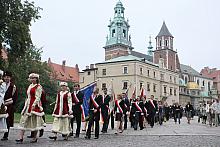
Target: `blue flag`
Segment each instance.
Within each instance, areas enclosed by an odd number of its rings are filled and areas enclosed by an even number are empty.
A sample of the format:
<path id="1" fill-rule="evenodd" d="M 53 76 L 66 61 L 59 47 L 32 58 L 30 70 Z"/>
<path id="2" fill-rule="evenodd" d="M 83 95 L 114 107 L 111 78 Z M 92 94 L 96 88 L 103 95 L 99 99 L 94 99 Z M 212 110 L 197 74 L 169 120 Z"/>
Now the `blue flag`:
<path id="1" fill-rule="evenodd" d="M 89 108 L 90 96 L 91 96 L 93 92 L 95 87 L 96 87 L 96 82 L 92 83 L 88 85 L 80 90 L 81 91 L 84 93 L 83 104 L 84 114 L 86 119 L 89 115 Z"/>

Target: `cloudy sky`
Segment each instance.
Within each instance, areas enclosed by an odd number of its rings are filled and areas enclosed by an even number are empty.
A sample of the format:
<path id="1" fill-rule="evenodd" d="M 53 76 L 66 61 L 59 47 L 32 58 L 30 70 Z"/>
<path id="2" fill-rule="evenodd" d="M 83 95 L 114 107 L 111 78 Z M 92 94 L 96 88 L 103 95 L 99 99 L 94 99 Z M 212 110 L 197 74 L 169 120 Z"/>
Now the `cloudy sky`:
<path id="1" fill-rule="evenodd" d="M 219 10 L 220 0 L 121 0 L 125 8 L 125 17 L 129 19 L 131 39 L 133 44 L 134 50 L 144 53 L 147 53 L 147 48 L 150 34 L 152 36 L 153 45 L 155 48 L 155 37 L 159 32 L 164 20 L 169 30 L 174 37 L 174 48 L 177 49 L 181 64 L 190 65 L 199 71 L 205 66 L 220 68 L 220 65 L 218 57 L 220 56 L 220 8 Z M 105 46 L 108 29 L 109 19 L 114 17 L 114 8 L 118 0 L 36 0 L 34 3 L 44 9 L 39 14 L 43 17 L 31 26 L 32 40 L 37 47 L 43 47 L 43 61 L 47 61 L 50 56 L 52 62 L 61 64 L 65 59 L 68 66 L 75 66 L 75 64 L 79 64 L 80 70 L 84 69 L 86 65 L 104 61 L 104 51 L 103 46 Z"/>

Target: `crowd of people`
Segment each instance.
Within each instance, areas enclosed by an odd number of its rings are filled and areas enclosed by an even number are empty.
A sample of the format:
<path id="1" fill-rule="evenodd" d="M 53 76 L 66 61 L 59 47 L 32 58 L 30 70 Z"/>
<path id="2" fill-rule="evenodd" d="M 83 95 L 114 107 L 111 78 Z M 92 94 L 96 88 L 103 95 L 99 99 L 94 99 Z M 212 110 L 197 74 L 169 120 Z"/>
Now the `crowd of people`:
<path id="1" fill-rule="evenodd" d="M 99 138 L 100 130 L 99 132 L 100 124 L 100 119 L 103 123 L 101 131 L 103 133 L 107 133 L 108 128 L 115 129 L 115 134 L 124 133 L 122 132 L 128 128 L 128 124 L 130 121 L 130 127 L 136 130 L 143 130 L 149 124 L 152 129 L 155 123 L 161 125 L 165 122 L 173 118 L 175 123 L 180 124 L 182 116 L 186 115 L 189 125 L 191 119 L 195 114 L 195 110 L 190 103 L 183 107 L 177 103 L 170 106 L 165 102 L 155 100 L 153 95 L 151 95 L 149 100 L 147 100 L 146 96 L 139 96 L 136 98 L 128 98 L 126 93 L 117 94 L 115 99 L 113 95 L 109 95 L 106 88 L 102 89 L 102 93 L 98 88 L 95 88 L 89 100 L 89 116 L 84 123 L 83 131 L 86 131 L 85 139 L 91 139 L 91 131 L 95 131 L 95 139 Z M 80 90 L 80 86 L 77 82 L 74 86 L 74 91 L 71 93 L 66 82 L 60 82 L 60 89 L 57 94 L 52 115 L 54 119 L 52 126 L 51 135 L 48 139 L 57 140 L 60 133 L 65 141 L 74 134 L 73 129 L 74 120 L 76 123 L 76 130 L 74 138 L 79 138 L 81 132 L 82 116 L 84 111 L 82 106 L 84 95 Z M 21 117 L 19 126 L 20 132 L 16 143 L 22 143 L 24 139 L 24 134 L 26 130 L 32 131 L 28 138 L 32 138 L 31 143 L 36 143 L 43 134 L 45 125 L 45 116 L 44 112 L 46 100 L 43 88 L 40 84 L 39 79 L 39 75 L 35 73 L 31 73 L 28 79 L 30 84 L 26 91 L 27 96 L 21 113 Z M 17 87 L 11 82 L 12 74 L 9 72 L 4 72 L 3 76 L 3 80 L 0 80 L 0 131 L 5 132 L 2 141 L 8 140 L 9 131 L 10 127 L 13 127 L 15 106 L 17 99 Z M 217 100 L 211 103 L 200 105 L 197 111 L 199 116 L 198 123 L 202 118 L 202 123 L 206 124 L 206 121 L 208 117 L 209 125 L 219 126 L 220 102 Z M 118 126 L 114 127 L 115 121 Z M 114 107 L 111 109 L 112 103 Z M 112 127 L 109 127 L 110 123 Z"/>

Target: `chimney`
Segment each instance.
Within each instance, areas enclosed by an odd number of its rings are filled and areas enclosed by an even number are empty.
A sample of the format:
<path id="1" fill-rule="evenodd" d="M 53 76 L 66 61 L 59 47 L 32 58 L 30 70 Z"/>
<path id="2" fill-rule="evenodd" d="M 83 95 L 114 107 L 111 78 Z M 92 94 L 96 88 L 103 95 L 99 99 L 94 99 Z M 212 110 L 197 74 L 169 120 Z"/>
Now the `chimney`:
<path id="1" fill-rule="evenodd" d="M 94 69 L 94 64 L 90 64 L 90 69 Z"/>
<path id="2" fill-rule="evenodd" d="M 48 58 L 48 64 L 51 64 L 51 58 Z"/>
<path id="3" fill-rule="evenodd" d="M 79 68 L 77 63 L 75 66 L 75 67 L 78 72 L 79 72 Z"/>
<path id="4" fill-rule="evenodd" d="M 86 69 L 89 69 L 89 66 L 86 66 Z"/>
<path id="5" fill-rule="evenodd" d="M 65 70 L 66 60 L 63 60 L 62 63 L 62 68 L 65 73 Z"/>

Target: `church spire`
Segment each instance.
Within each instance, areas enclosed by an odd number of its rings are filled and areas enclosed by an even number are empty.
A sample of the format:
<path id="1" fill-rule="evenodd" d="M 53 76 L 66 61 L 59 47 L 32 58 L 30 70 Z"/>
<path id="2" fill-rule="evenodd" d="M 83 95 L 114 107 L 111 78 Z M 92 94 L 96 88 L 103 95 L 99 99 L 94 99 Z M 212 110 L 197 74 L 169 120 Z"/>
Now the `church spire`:
<path id="1" fill-rule="evenodd" d="M 157 36 L 158 37 L 163 36 L 167 36 L 174 37 L 172 35 L 169 31 L 165 23 L 165 21 L 163 21 L 163 24 L 159 33 Z"/>
<path id="2" fill-rule="evenodd" d="M 149 36 L 149 40 L 148 53 L 149 56 L 153 56 L 153 48 L 151 38 L 151 36 Z"/>
<path id="3" fill-rule="evenodd" d="M 108 26 L 109 28 L 109 33 L 107 37 L 106 38 L 106 45 L 104 46 L 105 52 L 105 60 L 107 60 L 120 56 L 128 55 L 131 50 L 133 49 L 129 32 L 130 24 L 129 26 L 128 20 L 125 20 L 125 9 L 121 1 L 119 0 L 116 4 L 114 8 L 114 17 L 112 21 L 111 19 Z"/>
<path id="4" fill-rule="evenodd" d="M 125 8 L 123 6 L 122 2 L 119 0 L 114 8 L 114 19 L 111 21 L 110 19 L 110 24 L 108 25 L 109 29 L 109 33 L 107 43 L 106 41 L 106 46 L 118 44 L 121 44 L 132 47 L 131 46 L 131 40 L 129 38 L 129 31 L 130 25 L 128 24 L 128 20 L 125 20 L 124 16 Z"/>

